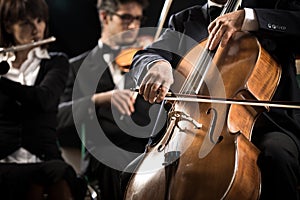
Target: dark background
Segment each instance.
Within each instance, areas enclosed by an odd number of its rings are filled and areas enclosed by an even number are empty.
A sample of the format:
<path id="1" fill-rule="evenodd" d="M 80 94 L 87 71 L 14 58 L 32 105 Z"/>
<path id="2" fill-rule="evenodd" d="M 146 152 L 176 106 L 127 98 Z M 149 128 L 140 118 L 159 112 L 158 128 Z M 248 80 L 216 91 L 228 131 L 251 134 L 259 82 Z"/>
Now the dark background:
<path id="1" fill-rule="evenodd" d="M 95 47 L 100 36 L 101 29 L 96 8 L 96 0 L 46 0 L 49 6 L 50 16 L 50 35 L 56 37 L 56 42 L 50 45 L 50 50 L 63 51 L 71 58 Z M 149 0 L 149 5 L 145 11 L 145 15 L 147 19 L 143 27 L 156 27 L 165 1 L 163 0 Z M 183 9 L 200 3 L 206 0 L 173 0 L 172 4 L 168 13 L 164 27 L 166 27 L 170 15 Z"/>

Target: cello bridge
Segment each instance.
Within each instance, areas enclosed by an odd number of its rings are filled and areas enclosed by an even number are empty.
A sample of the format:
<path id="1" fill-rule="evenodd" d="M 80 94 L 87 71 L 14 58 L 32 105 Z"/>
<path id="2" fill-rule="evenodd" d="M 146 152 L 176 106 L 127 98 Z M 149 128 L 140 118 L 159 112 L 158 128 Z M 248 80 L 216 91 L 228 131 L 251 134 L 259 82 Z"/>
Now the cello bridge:
<path id="1" fill-rule="evenodd" d="M 202 124 L 198 122 L 190 116 L 184 113 L 185 112 L 177 111 L 173 111 L 169 113 L 169 118 L 175 120 L 175 124 L 177 128 L 178 127 L 181 131 L 185 131 L 185 129 L 182 129 L 179 125 L 178 123 L 181 121 L 185 121 L 189 122 L 194 125 L 195 130 L 196 129 L 200 129 L 202 128 Z"/>

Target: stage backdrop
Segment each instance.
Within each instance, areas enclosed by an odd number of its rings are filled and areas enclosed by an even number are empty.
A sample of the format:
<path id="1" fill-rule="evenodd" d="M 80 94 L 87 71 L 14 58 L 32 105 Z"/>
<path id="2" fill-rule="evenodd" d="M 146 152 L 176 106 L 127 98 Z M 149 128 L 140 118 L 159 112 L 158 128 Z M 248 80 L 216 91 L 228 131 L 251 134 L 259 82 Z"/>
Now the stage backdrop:
<path id="1" fill-rule="evenodd" d="M 46 0 L 49 6 L 50 14 L 50 34 L 56 37 L 57 41 L 50 46 L 52 50 L 57 50 L 65 52 L 70 58 L 78 55 L 94 47 L 97 43 L 97 41 L 100 36 L 101 29 L 96 8 L 96 0 Z M 147 19 L 143 26 L 148 27 L 156 27 L 165 1 L 163 0 L 150 0 L 149 5 L 145 12 Z M 168 19 L 171 14 L 188 7 L 203 2 L 203 0 L 173 0 L 165 25 L 166 26 Z"/>

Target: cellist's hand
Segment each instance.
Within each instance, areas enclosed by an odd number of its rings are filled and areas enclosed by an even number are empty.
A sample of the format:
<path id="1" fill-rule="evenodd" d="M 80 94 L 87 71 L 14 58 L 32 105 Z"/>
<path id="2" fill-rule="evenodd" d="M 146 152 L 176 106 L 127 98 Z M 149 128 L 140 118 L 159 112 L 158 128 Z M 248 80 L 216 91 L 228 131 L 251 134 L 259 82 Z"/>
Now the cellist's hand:
<path id="1" fill-rule="evenodd" d="M 243 23 L 245 16 L 245 12 L 243 9 L 237 11 L 226 14 L 218 17 L 212 22 L 211 23 L 208 28 L 209 35 L 208 40 L 208 46 L 209 50 L 214 50 L 220 42 L 221 47 L 224 47 L 235 32 L 240 31 L 241 31 Z"/>
<path id="2" fill-rule="evenodd" d="M 139 93 L 143 96 L 145 100 L 150 102 L 151 103 L 157 102 L 158 103 L 162 101 L 166 95 L 171 85 L 174 81 L 171 64 L 165 61 L 159 61 L 155 63 L 154 63 L 148 71 L 145 77 L 144 77 L 140 86 Z"/>

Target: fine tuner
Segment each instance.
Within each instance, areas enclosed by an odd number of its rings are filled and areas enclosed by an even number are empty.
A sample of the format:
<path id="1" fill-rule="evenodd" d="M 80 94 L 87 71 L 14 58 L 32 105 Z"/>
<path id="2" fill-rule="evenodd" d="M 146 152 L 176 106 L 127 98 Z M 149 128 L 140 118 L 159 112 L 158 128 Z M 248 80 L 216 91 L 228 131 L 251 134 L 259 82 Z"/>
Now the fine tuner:
<path id="1" fill-rule="evenodd" d="M 6 48 L 0 48 L 0 54 L 3 54 L 2 60 L 0 63 L 0 75 L 4 75 L 5 74 L 9 71 L 10 67 L 7 61 L 10 57 L 14 55 L 14 52 L 16 52 L 43 45 L 48 43 L 53 42 L 57 39 L 53 36 L 46 39 L 38 41 L 31 42 L 31 43 L 14 46 L 13 46 Z"/>

